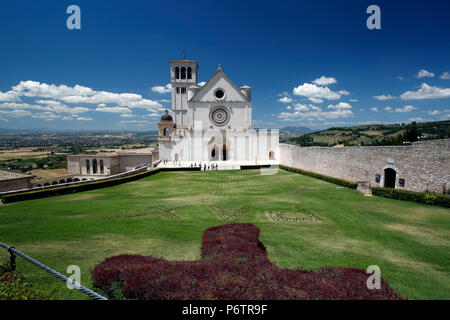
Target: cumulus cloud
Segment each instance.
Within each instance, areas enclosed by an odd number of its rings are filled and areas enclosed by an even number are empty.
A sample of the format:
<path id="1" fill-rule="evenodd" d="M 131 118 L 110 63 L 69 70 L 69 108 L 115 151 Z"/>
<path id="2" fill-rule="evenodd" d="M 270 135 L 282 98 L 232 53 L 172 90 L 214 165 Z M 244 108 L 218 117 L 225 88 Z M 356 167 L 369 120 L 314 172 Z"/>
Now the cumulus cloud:
<path id="1" fill-rule="evenodd" d="M 351 93 L 349 91 L 345 90 L 341 90 L 337 91 L 338 94 L 343 95 L 348 95 Z"/>
<path id="2" fill-rule="evenodd" d="M 20 99 L 18 93 L 13 91 L 9 91 L 4 93 L 0 92 L 0 101 L 9 101 L 7 102 L 15 101 L 19 101 Z"/>
<path id="3" fill-rule="evenodd" d="M 281 98 L 277 101 L 284 103 L 290 103 L 292 102 L 292 98 L 290 98 L 286 96 Z"/>
<path id="4" fill-rule="evenodd" d="M 171 84 L 167 84 L 166 86 L 156 86 L 152 87 L 152 91 L 155 92 L 162 94 L 171 92 L 172 87 Z"/>
<path id="5" fill-rule="evenodd" d="M 377 95 L 379 96 L 374 96 L 373 98 L 378 100 L 383 101 L 394 99 L 397 97 L 390 95 Z"/>
<path id="6" fill-rule="evenodd" d="M 444 72 L 440 77 L 441 79 L 448 80 L 450 79 L 450 73 L 448 72 Z"/>
<path id="7" fill-rule="evenodd" d="M 131 109 L 125 107 L 121 107 L 115 106 L 117 107 L 97 107 L 95 110 L 95 111 L 111 113 L 118 113 L 122 114 L 126 113 L 130 113 L 132 112 Z"/>
<path id="8" fill-rule="evenodd" d="M 323 103 L 323 100 L 318 98 L 309 98 L 310 101 L 314 103 Z"/>
<path id="9" fill-rule="evenodd" d="M 341 102 L 336 105 L 329 105 L 328 108 L 331 109 L 351 109 L 352 107 L 349 103 L 343 102 Z"/>
<path id="10" fill-rule="evenodd" d="M 319 85 L 324 86 L 337 83 L 337 81 L 334 77 L 330 77 L 322 76 L 319 78 L 314 80 L 313 83 Z"/>
<path id="11" fill-rule="evenodd" d="M 356 99 L 351 99 L 348 101 L 353 102 L 357 102 L 360 100 Z"/>
<path id="12" fill-rule="evenodd" d="M 405 100 L 411 100 L 432 99 L 449 98 L 450 96 L 450 88 L 444 88 L 433 86 L 431 86 L 425 83 L 423 83 L 420 88 L 416 91 L 408 91 L 402 94 L 401 98 Z"/>
<path id="13" fill-rule="evenodd" d="M 376 107 L 374 107 L 370 109 L 371 111 L 375 112 L 379 112 L 378 108 Z"/>
<path id="14" fill-rule="evenodd" d="M 294 105 L 294 112 L 281 112 L 277 117 L 283 121 L 305 120 L 316 121 L 325 121 L 329 119 L 345 118 L 349 117 L 353 117 L 353 113 L 351 109 L 351 105 L 347 103 L 340 103 L 336 105 L 330 105 L 328 108 L 333 110 L 330 111 L 324 111 L 320 108 L 311 104 L 309 105 L 298 104 Z"/>
<path id="15" fill-rule="evenodd" d="M 388 106 L 383 109 L 386 111 L 391 112 L 394 110 L 390 107 Z"/>
<path id="16" fill-rule="evenodd" d="M 420 69 L 416 75 L 417 78 L 432 77 L 434 77 L 435 74 L 424 69 Z"/>
<path id="17" fill-rule="evenodd" d="M 30 81 L 22 81 L 17 85 L 12 87 L 10 91 L 0 93 L 0 109 L 5 117 L 27 117 L 32 116 L 33 118 L 44 119 L 49 121 L 57 119 L 68 120 L 91 121 L 92 117 L 80 117 L 79 115 L 86 112 L 93 111 L 117 113 L 131 113 L 131 109 L 138 108 L 151 112 L 157 112 L 162 109 L 162 105 L 156 101 L 145 99 L 140 94 L 128 93 L 116 93 L 104 91 L 97 91 L 90 88 L 78 85 L 73 86 L 49 84 L 28 80 Z M 22 102 L 21 97 L 26 97 L 35 101 L 28 103 Z M 97 105 L 93 108 L 88 105 Z M 80 106 L 80 104 L 86 104 L 86 106 Z M 112 103 L 115 106 L 107 106 Z"/>
<path id="18" fill-rule="evenodd" d="M 438 110 L 431 110 L 433 111 L 428 111 L 428 114 L 434 116 L 435 115 L 439 115 L 442 113 Z"/>
<path id="19" fill-rule="evenodd" d="M 341 94 L 334 92 L 327 87 L 323 87 L 308 83 L 304 83 L 303 85 L 299 85 L 299 86 L 293 89 L 293 94 L 296 95 L 300 96 L 304 96 L 308 98 L 314 98 L 332 100 L 336 100 L 341 98 Z"/>
<path id="20" fill-rule="evenodd" d="M 397 108 L 393 111 L 403 113 L 412 111 L 413 110 L 417 109 L 417 108 L 411 105 L 407 105 L 402 108 Z"/>

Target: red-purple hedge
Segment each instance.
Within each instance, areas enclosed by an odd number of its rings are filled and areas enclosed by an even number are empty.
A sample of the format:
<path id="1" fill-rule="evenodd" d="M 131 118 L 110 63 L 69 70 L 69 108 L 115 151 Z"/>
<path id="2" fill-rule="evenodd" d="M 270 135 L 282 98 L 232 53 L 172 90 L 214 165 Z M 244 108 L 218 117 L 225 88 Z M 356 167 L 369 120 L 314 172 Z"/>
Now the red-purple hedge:
<path id="1" fill-rule="evenodd" d="M 116 296 L 117 287 L 121 288 L 121 294 L 128 299 L 214 299 L 223 300 L 302 299 L 402 299 L 382 280 L 380 289 L 369 290 L 365 284 L 369 276 L 364 270 L 353 268 L 323 268 L 316 271 L 281 269 L 272 264 L 268 258 L 264 246 L 258 241 L 259 229 L 251 224 L 230 224 L 207 229 L 204 233 L 202 241 L 202 260 L 177 262 L 136 255 L 121 255 L 109 258 L 95 267 L 92 273 L 95 287 L 101 290 L 111 298 Z"/>

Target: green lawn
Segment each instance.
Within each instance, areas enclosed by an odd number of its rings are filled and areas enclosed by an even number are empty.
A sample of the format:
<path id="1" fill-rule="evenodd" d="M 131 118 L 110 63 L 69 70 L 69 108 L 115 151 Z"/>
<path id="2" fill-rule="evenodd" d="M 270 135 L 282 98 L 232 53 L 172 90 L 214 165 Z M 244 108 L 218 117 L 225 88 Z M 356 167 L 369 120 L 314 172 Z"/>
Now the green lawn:
<path id="1" fill-rule="evenodd" d="M 206 228 L 230 222 L 251 222 L 261 229 L 260 239 L 267 248 L 270 259 L 280 267 L 311 269 L 328 266 L 349 266 L 365 269 L 370 265 L 379 265 L 382 275 L 401 295 L 410 299 L 450 299 L 450 209 L 376 197 L 365 197 L 361 193 L 312 178 L 284 171 L 272 176 L 261 176 L 257 170 L 245 171 L 175 172 L 164 172 L 137 181 L 98 190 L 4 205 L 0 205 L 0 241 L 7 243 L 61 272 L 65 272 L 68 265 L 80 265 L 82 272 L 81 282 L 92 288 L 90 270 L 107 257 L 124 253 L 134 253 L 159 257 L 172 260 L 199 260 L 202 233 Z M 18 269 L 23 272 L 28 281 L 38 281 L 46 297 L 60 299 L 86 299 L 83 294 L 66 289 L 65 284 L 18 257 Z M 287 222 L 274 218 L 274 212 L 286 212 Z M 7 258 L 7 254 L 2 249 L 0 257 Z M 305 220 L 294 222 L 297 215 Z"/>

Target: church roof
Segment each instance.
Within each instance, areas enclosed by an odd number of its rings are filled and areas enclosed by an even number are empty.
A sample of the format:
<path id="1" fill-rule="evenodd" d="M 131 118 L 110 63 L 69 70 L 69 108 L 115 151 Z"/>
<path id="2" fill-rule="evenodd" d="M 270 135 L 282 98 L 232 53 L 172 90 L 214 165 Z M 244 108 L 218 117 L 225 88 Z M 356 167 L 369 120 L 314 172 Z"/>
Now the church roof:
<path id="1" fill-rule="evenodd" d="M 166 113 L 161 116 L 161 121 L 173 121 L 173 119 L 171 115 L 169 113 L 168 115 L 168 110 L 167 110 L 164 112 Z"/>
<path id="2" fill-rule="evenodd" d="M 171 63 L 194 63 L 197 65 L 197 69 L 198 67 L 199 69 L 198 64 L 196 61 L 185 59 L 182 59 L 178 60 L 172 60 L 168 62 Z"/>
<path id="3" fill-rule="evenodd" d="M 223 77 L 226 81 L 228 81 L 231 85 L 241 97 L 245 100 L 247 99 L 242 93 L 239 89 L 229 77 L 223 72 L 221 67 L 219 63 L 218 69 L 214 75 L 193 95 L 190 100 L 194 99 L 195 97 L 199 95 L 205 90 L 206 90 L 207 85 L 217 76 L 219 75 Z"/>

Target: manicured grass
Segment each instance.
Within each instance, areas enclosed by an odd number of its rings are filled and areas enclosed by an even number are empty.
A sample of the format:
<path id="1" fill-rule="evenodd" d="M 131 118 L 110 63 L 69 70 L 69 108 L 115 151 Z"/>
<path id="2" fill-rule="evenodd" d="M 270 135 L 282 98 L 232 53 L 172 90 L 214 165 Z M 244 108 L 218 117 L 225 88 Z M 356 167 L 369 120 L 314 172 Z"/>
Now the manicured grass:
<path id="1" fill-rule="evenodd" d="M 309 177 L 284 171 L 272 176 L 260 176 L 258 170 L 244 171 L 164 172 L 136 181 L 112 187 L 80 193 L 8 204 L 0 206 L 0 241 L 7 243 L 61 272 L 65 272 L 68 265 L 79 265 L 82 271 L 81 280 L 84 285 L 92 287 L 90 271 L 107 257 L 124 253 L 149 255 L 170 260 L 200 260 L 201 234 L 209 227 L 232 222 L 247 222 L 255 224 L 261 230 L 260 239 L 267 249 L 269 258 L 280 267 L 311 269 L 329 266 L 355 267 L 365 269 L 370 265 L 379 265 L 382 277 L 402 296 L 411 299 L 450 299 L 450 209 L 377 197 L 365 197 L 359 192 Z M 64 284 L 18 257 L 18 268 L 28 281 L 38 281 L 46 297 L 60 299 L 84 299 L 85 295 L 67 289 Z M 291 222 L 276 221 L 273 217 L 277 211 L 300 220 Z M 305 211 L 320 221 L 303 219 Z M 8 257 L 3 249 L 0 257 Z"/>

